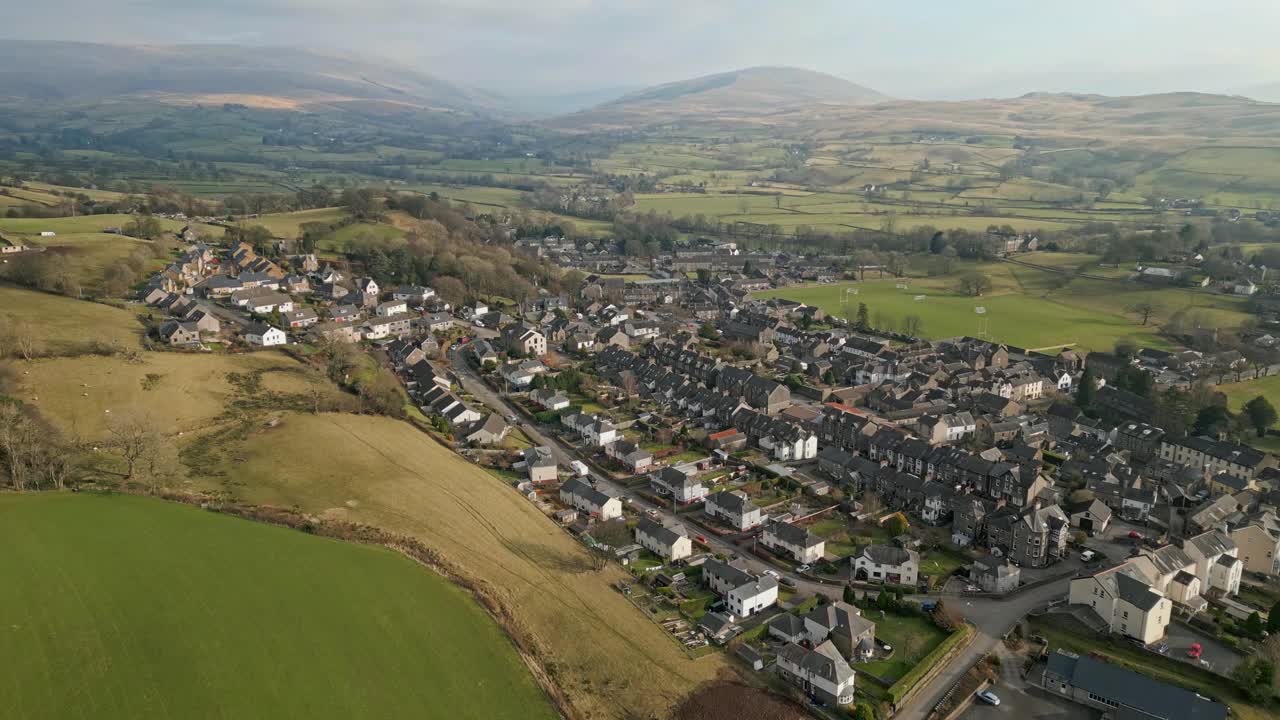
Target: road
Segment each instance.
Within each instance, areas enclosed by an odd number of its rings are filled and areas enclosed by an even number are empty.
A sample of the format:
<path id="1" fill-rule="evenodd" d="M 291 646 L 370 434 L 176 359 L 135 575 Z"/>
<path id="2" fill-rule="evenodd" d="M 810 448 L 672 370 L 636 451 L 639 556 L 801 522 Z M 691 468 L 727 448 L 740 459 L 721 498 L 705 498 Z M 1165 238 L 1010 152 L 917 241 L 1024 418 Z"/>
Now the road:
<path id="1" fill-rule="evenodd" d="M 977 635 L 967 648 L 962 652 L 906 705 L 894 716 L 908 720 L 923 719 L 945 693 L 979 658 L 995 649 L 1003 637 L 1030 611 L 1046 606 L 1052 601 L 1066 596 L 1070 580 L 1063 579 L 1004 599 L 949 597 L 944 600 L 976 626 Z M 838 599 L 842 598 L 843 587 L 818 583 L 779 566 L 774 566 L 713 533 L 702 533 L 712 551 L 738 556 L 747 569 L 758 574 L 768 570 L 788 579 L 798 590 Z M 503 416 L 524 417 L 516 407 L 491 389 L 477 374 L 460 349 L 450 348 L 448 355 L 453 369 L 464 389 L 489 408 Z M 612 480 L 592 470 L 591 477 L 601 491 L 617 497 L 628 498 L 630 506 L 641 511 L 656 510 L 665 519 L 681 522 L 680 518 L 667 508 L 655 505 Z M 518 426 L 535 443 L 549 447 L 557 462 L 565 466 L 577 458 L 573 450 L 558 437 L 542 431 L 522 418 Z"/>

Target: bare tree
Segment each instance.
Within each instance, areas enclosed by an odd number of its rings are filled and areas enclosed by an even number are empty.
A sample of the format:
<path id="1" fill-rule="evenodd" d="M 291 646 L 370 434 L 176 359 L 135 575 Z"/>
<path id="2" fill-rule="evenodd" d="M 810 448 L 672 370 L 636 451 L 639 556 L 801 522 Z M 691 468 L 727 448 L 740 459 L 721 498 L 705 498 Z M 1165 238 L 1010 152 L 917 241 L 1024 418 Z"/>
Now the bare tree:
<path id="1" fill-rule="evenodd" d="M 27 488 L 33 462 L 33 451 L 38 434 L 30 417 L 16 403 L 6 402 L 0 405 L 0 450 L 12 490 L 23 490 Z"/>
<path id="2" fill-rule="evenodd" d="M 166 442 L 161 433 L 154 428 L 149 418 L 134 416 L 128 416 L 112 420 L 108 425 L 110 444 L 119 454 L 126 464 L 125 480 L 131 480 L 141 475 L 148 475 L 160 465 L 161 446 Z"/>
<path id="3" fill-rule="evenodd" d="M 869 489 L 863 492 L 861 501 L 863 513 L 873 515 L 877 514 L 882 509 L 883 505 L 878 495 L 873 491 Z"/>
<path id="4" fill-rule="evenodd" d="M 1139 317 L 1143 326 L 1147 326 L 1151 318 L 1158 311 L 1158 307 L 1150 301 L 1143 300 L 1136 303 L 1129 310 Z"/>

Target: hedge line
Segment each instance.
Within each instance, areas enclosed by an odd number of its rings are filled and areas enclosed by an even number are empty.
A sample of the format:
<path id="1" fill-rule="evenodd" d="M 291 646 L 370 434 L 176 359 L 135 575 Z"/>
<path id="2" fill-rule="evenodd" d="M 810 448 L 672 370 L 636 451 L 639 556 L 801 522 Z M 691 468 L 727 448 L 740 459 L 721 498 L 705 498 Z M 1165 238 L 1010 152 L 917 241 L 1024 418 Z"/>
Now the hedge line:
<path id="1" fill-rule="evenodd" d="M 966 639 L 973 630 L 971 626 L 965 624 L 945 639 L 901 678 L 889 688 L 888 695 L 892 704 L 896 706 L 931 669 L 948 653 Z"/>

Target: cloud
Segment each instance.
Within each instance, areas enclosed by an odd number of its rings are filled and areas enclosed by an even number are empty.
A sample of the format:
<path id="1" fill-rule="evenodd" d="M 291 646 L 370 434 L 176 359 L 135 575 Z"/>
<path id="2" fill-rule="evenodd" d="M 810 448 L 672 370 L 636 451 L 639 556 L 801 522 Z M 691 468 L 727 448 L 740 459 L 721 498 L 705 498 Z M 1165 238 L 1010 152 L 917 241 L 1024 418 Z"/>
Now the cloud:
<path id="1" fill-rule="evenodd" d="M 1123 92 L 1174 88 L 1183 80 L 1199 89 L 1228 88 L 1280 78 L 1280 53 L 1275 49 L 1274 28 L 1280 25 L 1280 3 L 1273 0 L 1221 0 L 1215 3 L 1170 0 L 1078 0 L 1072 3 L 1028 3 L 1023 0 L 931 0 L 894 4 L 855 0 L 809 0 L 801 4 L 759 0 L 258 0 L 43 0 L 7 17 L 6 36 L 27 38 L 91 40 L 121 43 L 224 42 L 289 45 L 381 55 L 408 62 L 447 79 L 522 94 L 656 83 L 752 65 L 795 65 L 830 72 L 891 94 L 906 96 L 954 95 L 960 87 L 1009 94 L 1047 88 Z M 1080 81 L 1096 87 L 1066 87 Z"/>

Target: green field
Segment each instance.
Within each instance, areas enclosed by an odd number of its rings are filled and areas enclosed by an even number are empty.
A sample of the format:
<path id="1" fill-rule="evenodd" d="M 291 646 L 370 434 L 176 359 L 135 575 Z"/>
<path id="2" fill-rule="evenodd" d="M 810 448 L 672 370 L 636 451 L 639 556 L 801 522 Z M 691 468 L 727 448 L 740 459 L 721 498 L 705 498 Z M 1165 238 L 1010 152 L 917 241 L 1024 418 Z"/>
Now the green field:
<path id="1" fill-rule="evenodd" d="M 0 568 L 1 646 L 9 666 L 0 676 L 0 716 L 8 718 L 343 718 L 551 718 L 556 716 L 503 632 L 461 589 L 391 551 L 329 540 L 155 500 L 124 496 L 48 494 L 0 497 Z"/>
<path id="2" fill-rule="evenodd" d="M 315 222 L 329 224 L 335 223 L 346 216 L 346 212 L 341 208 L 320 208 L 295 212 L 262 215 L 256 218 L 251 218 L 244 220 L 247 225 L 257 225 L 265 227 L 275 236 L 289 238 L 297 237 L 300 233 L 300 225 Z"/>
<path id="3" fill-rule="evenodd" d="M 907 316 L 916 315 L 922 320 L 922 336 L 932 339 L 979 334 L 983 320 L 992 339 L 1030 349 L 1074 345 L 1094 350 L 1110 349 L 1119 338 L 1133 337 L 1146 346 L 1163 347 L 1167 344 L 1155 335 L 1153 327 L 1142 328 L 1129 318 L 1074 305 L 1067 300 L 1048 299 L 1012 292 L 976 298 L 957 294 L 940 281 L 911 281 L 907 290 L 897 289 L 898 280 L 868 280 L 864 282 L 788 288 L 759 293 L 757 297 L 780 297 L 817 306 L 836 316 L 853 316 L 859 303 L 867 303 L 873 324 L 878 313 L 883 313 L 889 329 L 899 329 Z M 844 301 L 846 288 L 859 290 L 857 295 L 850 295 L 847 311 Z M 976 314 L 979 307 L 986 308 L 986 314 Z"/>

